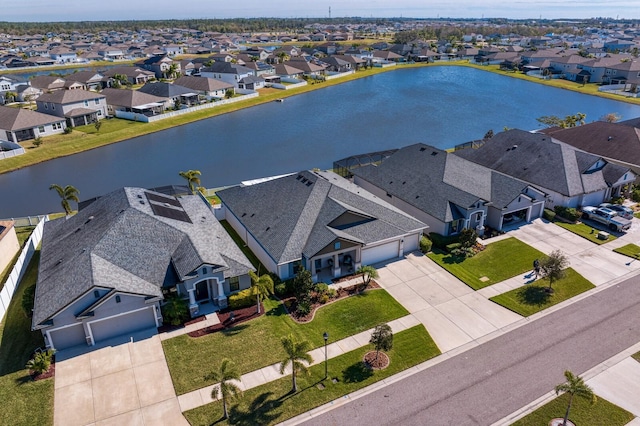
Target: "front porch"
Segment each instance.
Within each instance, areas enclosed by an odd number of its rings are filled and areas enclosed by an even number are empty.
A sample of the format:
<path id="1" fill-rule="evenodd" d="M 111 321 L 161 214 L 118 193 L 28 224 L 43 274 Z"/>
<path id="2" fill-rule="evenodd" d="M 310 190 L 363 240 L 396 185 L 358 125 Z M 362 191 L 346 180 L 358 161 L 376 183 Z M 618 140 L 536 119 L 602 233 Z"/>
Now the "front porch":
<path id="1" fill-rule="evenodd" d="M 311 259 L 311 268 L 312 278 L 314 282 L 318 282 L 331 283 L 334 279 L 353 274 L 360 266 L 360 249 L 356 248 L 343 252 L 325 254 Z"/>
<path id="2" fill-rule="evenodd" d="M 208 278 L 186 286 L 186 290 L 189 298 L 189 310 L 192 318 L 198 316 L 210 314 L 218 311 L 227 307 L 227 296 L 224 290 L 224 281 L 214 278 Z"/>

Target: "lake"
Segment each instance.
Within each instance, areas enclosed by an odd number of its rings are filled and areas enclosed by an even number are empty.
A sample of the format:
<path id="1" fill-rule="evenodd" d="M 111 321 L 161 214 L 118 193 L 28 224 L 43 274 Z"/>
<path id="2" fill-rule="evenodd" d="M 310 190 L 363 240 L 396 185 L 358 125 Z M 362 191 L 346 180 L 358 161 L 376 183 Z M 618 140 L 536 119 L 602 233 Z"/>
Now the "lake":
<path id="1" fill-rule="evenodd" d="M 608 112 L 616 112 L 626 119 L 640 116 L 640 106 L 553 88 L 466 67 L 443 66 L 397 70 L 285 99 L 282 103 L 273 102 L 188 124 L 90 151 L 36 165 L 0 176 L 0 218 L 16 217 L 61 211 L 59 196 L 48 189 L 51 184 L 72 185 L 79 189 L 81 200 L 98 196 L 123 186 L 151 187 L 186 183 L 177 173 L 191 169 L 201 170 L 203 186 L 212 188 L 235 184 L 241 181 L 314 168 L 329 169 L 335 160 L 356 154 L 400 147 L 419 142 L 443 148 L 481 138 L 490 129 L 497 133 L 505 127 L 532 130 L 541 127 L 536 118 L 545 115 L 565 116 L 579 112 L 585 113 L 588 121 L 594 121 Z"/>

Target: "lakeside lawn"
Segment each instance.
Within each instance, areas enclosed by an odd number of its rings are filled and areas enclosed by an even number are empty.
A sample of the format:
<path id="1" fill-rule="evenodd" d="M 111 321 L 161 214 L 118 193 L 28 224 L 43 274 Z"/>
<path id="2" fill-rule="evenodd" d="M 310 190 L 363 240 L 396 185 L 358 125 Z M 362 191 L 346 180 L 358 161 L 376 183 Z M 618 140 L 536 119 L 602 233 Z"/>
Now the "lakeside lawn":
<path id="1" fill-rule="evenodd" d="M 232 328 L 193 339 L 187 335 L 179 336 L 163 341 L 163 347 L 176 392 L 179 395 L 213 384 L 212 380 L 206 380 L 204 376 L 218 367 L 224 357 L 232 359 L 240 373 L 244 374 L 278 362 L 286 356 L 279 339 L 291 333 L 299 340 L 308 340 L 313 348 L 324 346 L 323 333 L 329 333 L 329 341 L 333 342 L 375 327 L 379 323 L 390 322 L 409 313 L 385 291 L 377 289 L 336 301 L 317 310 L 313 322 L 302 324 L 296 323 L 286 312 L 280 301 L 269 299 L 264 301 L 265 315 Z"/>
<path id="2" fill-rule="evenodd" d="M 575 397 L 572 402 L 572 406 L 569 417 L 572 422 L 577 425 L 591 425 L 624 426 L 636 417 L 631 413 L 598 396 L 597 402 L 593 405 L 583 398 Z M 512 426 L 533 426 L 548 425 L 553 418 L 558 418 L 563 419 L 567 408 L 569 395 L 565 393 L 554 399 L 523 418 L 513 423 Z"/>
<path id="3" fill-rule="evenodd" d="M 639 246 L 635 244 L 628 244 L 626 245 L 613 250 L 614 252 L 630 257 L 634 259 L 638 259 L 640 256 L 640 246 Z"/>
<path id="4" fill-rule="evenodd" d="M 573 223 L 567 223 L 559 221 L 555 221 L 554 224 L 563 228 L 579 236 L 597 244 L 601 245 L 614 240 L 618 238 L 610 233 L 606 240 L 596 238 L 600 230 L 588 225 L 581 222 Z M 609 233 L 611 231 L 605 231 Z"/>
<path id="5" fill-rule="evenodd" d="M 436 249 L 427 255 L 442 267 L 472 288 L 476 290 L 492 285 L 532 269 L 533 260 L 545 257 L 543 253 L 521 241 L 515 238 L 511 237 L 506 239 L 486 245 L 485 250 L 470 258 L 464 258 L 452 255 L 441 250 Z"/>
<path id="6" fill-rule="evenodd" d="M 24 290 L 36 284 L 39 258 L 39 251 L 36 251 L 28 268 L 14 296 L 4 319 L 0 326 L 0 398 L 3 403 L 3 408 L 0 412 L 0 424 L 7 425 L 48 425 L 53 424 L 54 378 L 34 382 L 24 367 L 36 348 L 44 346 L 43 338 L 40 332 L 32 332 L 30 328 L 31 322 L 22 311 L 21 304 L 22 297 Z"/>
<path id="7" fill-rule="evenodd" d="M 257 424 L 264 425 L 278 423 L 377 382 L 436 356 L 441 353 L 423 326 L 419 325 L 394 335 L 393 349 L 388 352 L 391 363 L 386 369 L 373 371 L 364 368 L 362 361 L 366 352 L 373 350 L 372 346 L 360 348 L 329 360 L 328 365 L 329 379 L 338 378 L 337 383 L 330 380 L 324 380 L 324 362 L 310 367 L 310 376 L 297 375 L 299 390 L 295 395 L 291 393 L 291 376 L 289 375 L 270 383 L 245 391 L 243 397 L 237 401 L 229 404 L 230 421 L 222 421 L 222 402 L 215 402 L 183 413 L 191 425 L 232 424 Z M 322 382 L 326 388 L 320 389 L 316 386 Z"/>
<path id="8" fill-rule="evenodd" d="M 549 294 L 546 290 L 549 285 L 548 279 L 544 278 L 527 285 L 493 297 L 488 299 L 514 312 L 526 317 L 534 314 L 591 289 L 595 288 L 595 286 L 571 268 L 567 268 L 565 277 L 555 282 L 553 285 L 554 292 Z"/>

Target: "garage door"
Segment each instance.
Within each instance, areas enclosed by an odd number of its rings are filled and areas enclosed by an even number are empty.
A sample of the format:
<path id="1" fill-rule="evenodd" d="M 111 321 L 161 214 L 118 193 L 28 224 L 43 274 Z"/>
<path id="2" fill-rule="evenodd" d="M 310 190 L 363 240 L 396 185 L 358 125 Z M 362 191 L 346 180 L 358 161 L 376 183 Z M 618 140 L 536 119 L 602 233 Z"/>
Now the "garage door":
<path id="1" fill-rule="evenodd" d="M 142 310 L 90 323 L 90 328 L 93 335 L 94 343 L 118 336 L 130 334 L 145 329 L 151 328 L 156 326 L 153 310 L 153 306 Z"/>
<path id="2" fill-rule="evenodd" d="M 582 206 L 596 206 L 603 202 L 603 193 L 601 192 L 594 192 L 596 193 L 585 194 L 583 197 L 582 202 Z"/>
<path id="3" fill-rule="evenodd" d="M 373 247 L 363 248 L 362 253 L 362 265 L 371 265 L 380 262 L 395 258 L 398 256 L 398 241 L 388 243 Z"/>
<path id="4" fill-rule="evenodd" d="M 73 326 L 51 331 L 49 334 L 53 347 L 58 351 L 78 345 L 85 345 L 87 344 L 84 330 L 82 324 L 78 324 Z"/>

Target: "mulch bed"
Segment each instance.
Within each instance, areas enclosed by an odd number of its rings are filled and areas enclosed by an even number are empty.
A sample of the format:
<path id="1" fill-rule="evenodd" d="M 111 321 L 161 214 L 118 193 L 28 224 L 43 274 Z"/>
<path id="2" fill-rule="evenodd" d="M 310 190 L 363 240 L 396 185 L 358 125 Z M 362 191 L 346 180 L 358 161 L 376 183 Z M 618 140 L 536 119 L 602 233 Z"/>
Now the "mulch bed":
<path id="1" fill-rule="evenodd" d="M 222 310 L 217 313 L 220 323 L 212 326 L 207 327 L 187 333 L 187 335 L 194 338 L 204 336 L 212 333 L 231 328 L 241 323 L 264 315 L 264 308 L 261 303 L 260 315 L 257 311 L 256 305 L 240 309 L 226 309 Z"/>
<path id="2" fill-rule="evenodd" d="M 376 351 L 371 351 L 366 353 L 363 360 L 366 365 L 370 368 L 375 369 L 383 369 L 387 367 L 390 363 L 388 355 L 383 352 L 379 352 L 376 361 Z"/>
<path id="3" fill-rule="evenodd" d="M 47 379 L 55 376 L 55 359 L 52 359 L 52 361 L 49 370 L 46 372 L 41 374 L 37 374 L 33 371 L 29 371 L 31 378 L 35 381 Z"/>

